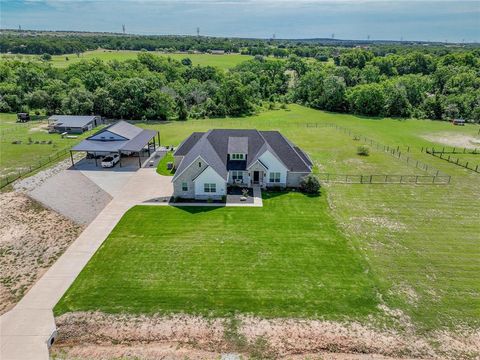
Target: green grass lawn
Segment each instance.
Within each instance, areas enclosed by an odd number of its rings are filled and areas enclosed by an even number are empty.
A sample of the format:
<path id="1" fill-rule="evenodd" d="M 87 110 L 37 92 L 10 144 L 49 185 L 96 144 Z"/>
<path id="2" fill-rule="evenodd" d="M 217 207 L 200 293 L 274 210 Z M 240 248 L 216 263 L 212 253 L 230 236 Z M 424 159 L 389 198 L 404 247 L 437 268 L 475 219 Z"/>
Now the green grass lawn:
<path id="1" fill-rule="evenodd" d="M 328 211 L 326 197 L 308 197 L 300 193 L 274 194 L 266 196 L 264 208 L 218 208 L 204 207 L 182 208 L 151 206 L 137 206 L 127 213 L 57 306 L 55 312 L 59 314 L 69 311 L 98 310 L 109 312 L 154 313 L 184 312 L 204 315 L 221 316 L 237 312 L 252 313 L 267 317 L 289 316 L 339 318 L 345 316 L 356 318 L 376 312 L 377 287 L 366 263 L 337 228 Z"/>
<path id="2" fill-rule="evenodd" d="M 449 186 L 401 185 L 359 185 L 327 184 L 321 198 L 305 198 L 295 193 L 267 200 L 261 209 L 239 209 L 227 208 L 193 215 L 180 209 L 139 207 L 128 213 L 58 306 L 57 313 L 77 309 L 98 309 L 108 311 L 149 311 L 156 306 L 165 311 L 204 311 L 211 308 L 218 313 L 234 309 L 268 315 L 347 317 L 374 311 L 375 307 L 371 300 L 373 286 L 377 287 L 381 298 L 389 307 L 402 310 L 421 329 L 437 329 L 444 326 L 472 325 L 480 327 L 480 220 L 480 175 L 420 152 L 422 147 L 443 147 L 426 139 L 437 134 L 477 137 L 479 126 L 456 127 L 446 122 L 371 118 L 323 112 L 292 105 L 289 109 L 265 112 L 253 117 L 140 124 L 160 131 L 163 145 L 177 145 L 193 131 L 203 131 L 213 128 L 251 128 L 279 130 L 308 153 L 316 164 L 316 171 L 357 174 L 366 173 L 402 173 L 416 170 L 386 154 L 373 150 L 370 157 L 359 157 L 356 153 L 357 142 L 347 135 L 326 127 L 306 128 L 306 122 L 336 123 L 387 145 L 410 149 L 412 157 L 427 162 L 453 177 Z M 286 286 L 278 285 L 286 298 L 275 298 L 265 279 L 278 276 Z M 363 278 L 344 268 L 346 256 L 368 273 Z M 249 268 L 261 263 L 264 255 L 272 272 L 260 272 L 261 276 L 253 276 Z M 311 256 L 302 259 L 301 252 L 283 253 L 309 241 Z M 314 263 L 325 265 L 330 261 L 331 280 L 322 280 L 322 271 L 315 268 Z M 327 254 L 323 245 L 341 240 L 345 246 Z M 153 264 L 136 278 L 128 269 L 139 268 L 142 262 Z M 275 307 L 268 313 L 261 303 L 269 296 L 275 299 Z M 224 298 L 231 288 L 238 292 L 236 300 Z M 348 289 L 353 298 L 337 294 L 338 287 Z M 220 257 L 226 244 L 232 247 L 227 254 L 236 256 Z M 209 245 L 216 244 L 206 253 L 200 251 L 206 240 Z M 152 291 L 153 284 L 165 284 L 165 290 Z M 215 303 L 213 293 L 220 294 L 224 305 Z M 316 277 L 326 287 L 321 290 L 314 287 Z M 214 260 L 216 264 L 205 269 L 199 266 Z M 291 243 L 281 249 L 278 238 Z M 358 288 L 350 287 L 352 277 L 360 284 Z M 195 226 L 195 241 L 191 233 L 190 220 Z M 197 217 L 208 219 L 197 226 Z M 225 231 L 233 226 L 235 230 L 227 235 Z M 198 280 L 203 288 L 191 285 Z M 183 225 L 175 226 L 177 216 Z M 300 228 L 299 223 L 306 225 L 306 232 Z M 236 218 L 243 226 L 233 225 Z M 253 297 L 246 289 L 255 289 Z M 244 248 L 245 240 L 253 247 Z M 322 299 L 313 300 L 316 293 Z M 306 310 L 298 310 L 301 303 Z"/>
<path id="3" fill-rule="evenodd" d="M 98 129 L 95 129 L 90 132 L 80 135 L 75 139 L 61 138 L 60 134 L 49 134 L 45 129 L 47 122 L 44 120 L 32 121 L 20 124 L 16 122 L 16 114 L 12 114 L 0 113 L 0 176 L 11 175 L 20 171 L 24 171 L 30 167 L 36 167 L 40 161 L 44 161 L 48 156 L 52 156 L 62 150 L 68 149 Z M 12 141 L 21 141 L 21 144 L 13 144 Z M 42 145 L 42 141 L 47 142 Z M 28 142 L 31 138 L 32 143 Z M 48 144 L 49 140 L 53 143 Z"/>
<path id="4" fill-rule="evenodd" d="M 209 54 L 191 54 L 175 53 L 167 54 L 159 52 L 150 52 L 159 56 L 170 57 L 177 60 L 181 60 L 187 57 L 191 59 L 194 65 L 211 66 L 217 67 L 223 69 L 231 68 L 245 61 L 254 58 L 248 55 L 232 54 L 215 55 Z M 100 59 L 105 61 L 116 60 L 120 61 L 130 59 L 135 59 L 140 51 L 119 51 L 98 49 L 100 50 L 89 51 L 82 53 L 78 57 L 76 54 L 56 55 L 52 56 L 51 62 L 53 66 L 61 68 L 67 67 L 69 65 L 80 61 L 83 59 Z M 38 58 L 38 56 L 28 55 L 21 55 L 25 58 Z"/>
<path id="5" fill-rule="evenodd" d="M 173 152 L 169 151 L 165 154 L 165 155 L 159 162 L 157 166 L 157 173 L 161 175 L 168 176 L 173 176 L 175 172 L 173 168 L 169 170 L 166 165 L 170 162 L 173 163 L 174 161 Z"/>

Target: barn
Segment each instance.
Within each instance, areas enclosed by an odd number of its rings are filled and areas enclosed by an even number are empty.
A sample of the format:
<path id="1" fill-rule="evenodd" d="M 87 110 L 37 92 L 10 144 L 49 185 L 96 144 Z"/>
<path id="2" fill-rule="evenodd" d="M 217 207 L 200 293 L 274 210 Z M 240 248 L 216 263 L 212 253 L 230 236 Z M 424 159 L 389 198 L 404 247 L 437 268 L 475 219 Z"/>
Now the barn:
<path id="1" fill-rule="evenodd" d="M 52 132 L 64 133 L 73 134 L 82 134 L 83 132 L 91 130 L 96 127 L 102 123 L 101 117 L 99 116 L 62 115 L 53 115 L 48 119 L 49 123 L 49 131 Z"/>

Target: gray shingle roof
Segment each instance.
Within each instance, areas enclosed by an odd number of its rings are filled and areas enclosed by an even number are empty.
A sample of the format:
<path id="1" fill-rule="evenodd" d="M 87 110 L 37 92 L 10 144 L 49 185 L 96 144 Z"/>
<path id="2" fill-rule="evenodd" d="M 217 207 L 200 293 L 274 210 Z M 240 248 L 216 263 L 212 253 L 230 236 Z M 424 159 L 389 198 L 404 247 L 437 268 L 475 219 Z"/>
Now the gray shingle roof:
<path id="1" fill-rule="evenodd" d="M 181 144 L 174 155 L 184 156 L 179 166 L 173 179 L 174 180 L 194 161 L 200 156 L 221 176 L 226 180 L 228 175 L 228 170 L 233 169 L 243 170 L 247 168 L 261 156 L 267 150 L 271 152 L 287 167 L 289 171 L 298 172 L 310 172 L 312 164 L 307 155 L 277 131 L 260 131 L 248 129 L 216 129 L 203 133 L 194 133 Z M 228 158 L 228 153 L 247 153 L 247 161 L 233 161 Z"/>
<path id="2" fill-rule="evenodd" d="M 240 137 L 230 136 L 228 139 L 228 152 L 229 154 L 236 153 L 247 154 L 248 152 L 248 137 Z"/>
<path id="3" fill-rule="evenodd" d="M 174 154 L 176 156 L 185 156 L 197 142 L 205 133 L 203 132 L 194 132 L 186 139 L 181 143 L 177 149 Z"/>
<path id="4" fill-rule="evenodd" d="M 53 115 L 49 117 L 49 121 L 54 121 L 54 126 L 71 127 L 77 127 L 82 128 L 86 126 L 95 120 L 96 116 L 90 116 L 70 115 Z"/>

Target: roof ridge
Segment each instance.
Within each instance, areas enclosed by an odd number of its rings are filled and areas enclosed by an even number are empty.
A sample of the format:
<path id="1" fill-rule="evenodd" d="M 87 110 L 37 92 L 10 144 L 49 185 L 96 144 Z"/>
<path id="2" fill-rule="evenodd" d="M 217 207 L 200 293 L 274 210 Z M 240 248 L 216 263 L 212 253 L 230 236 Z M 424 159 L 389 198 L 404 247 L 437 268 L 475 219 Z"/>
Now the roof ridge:
<path id="1" fill-rule="evenodd" d="M 282 132 L 277 131 L 275 132 L 278 132 L 280 135 L 286 142 L 290 147 L 297 155 L 304 164 L 309 168 L 311 168 L 311 166 L 305 162 L 305 161 L 301 155 L 298 152 L 295 148 L 294 144 L 281 133 Z"/>

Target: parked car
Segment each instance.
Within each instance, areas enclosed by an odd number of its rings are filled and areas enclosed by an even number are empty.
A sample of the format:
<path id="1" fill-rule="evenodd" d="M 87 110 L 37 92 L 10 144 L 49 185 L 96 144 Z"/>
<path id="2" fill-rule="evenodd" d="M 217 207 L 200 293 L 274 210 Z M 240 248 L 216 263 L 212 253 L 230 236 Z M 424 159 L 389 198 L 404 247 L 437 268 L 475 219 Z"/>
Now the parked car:
<path id="1" fill-rule="evenodd" d="M 118 163 L 120 159 L 120 158 L 119 154 L 111 154 L 102 159 L 101 166 L 105 168 L 107 168 L 114 167 L 116 163 Z"/>

